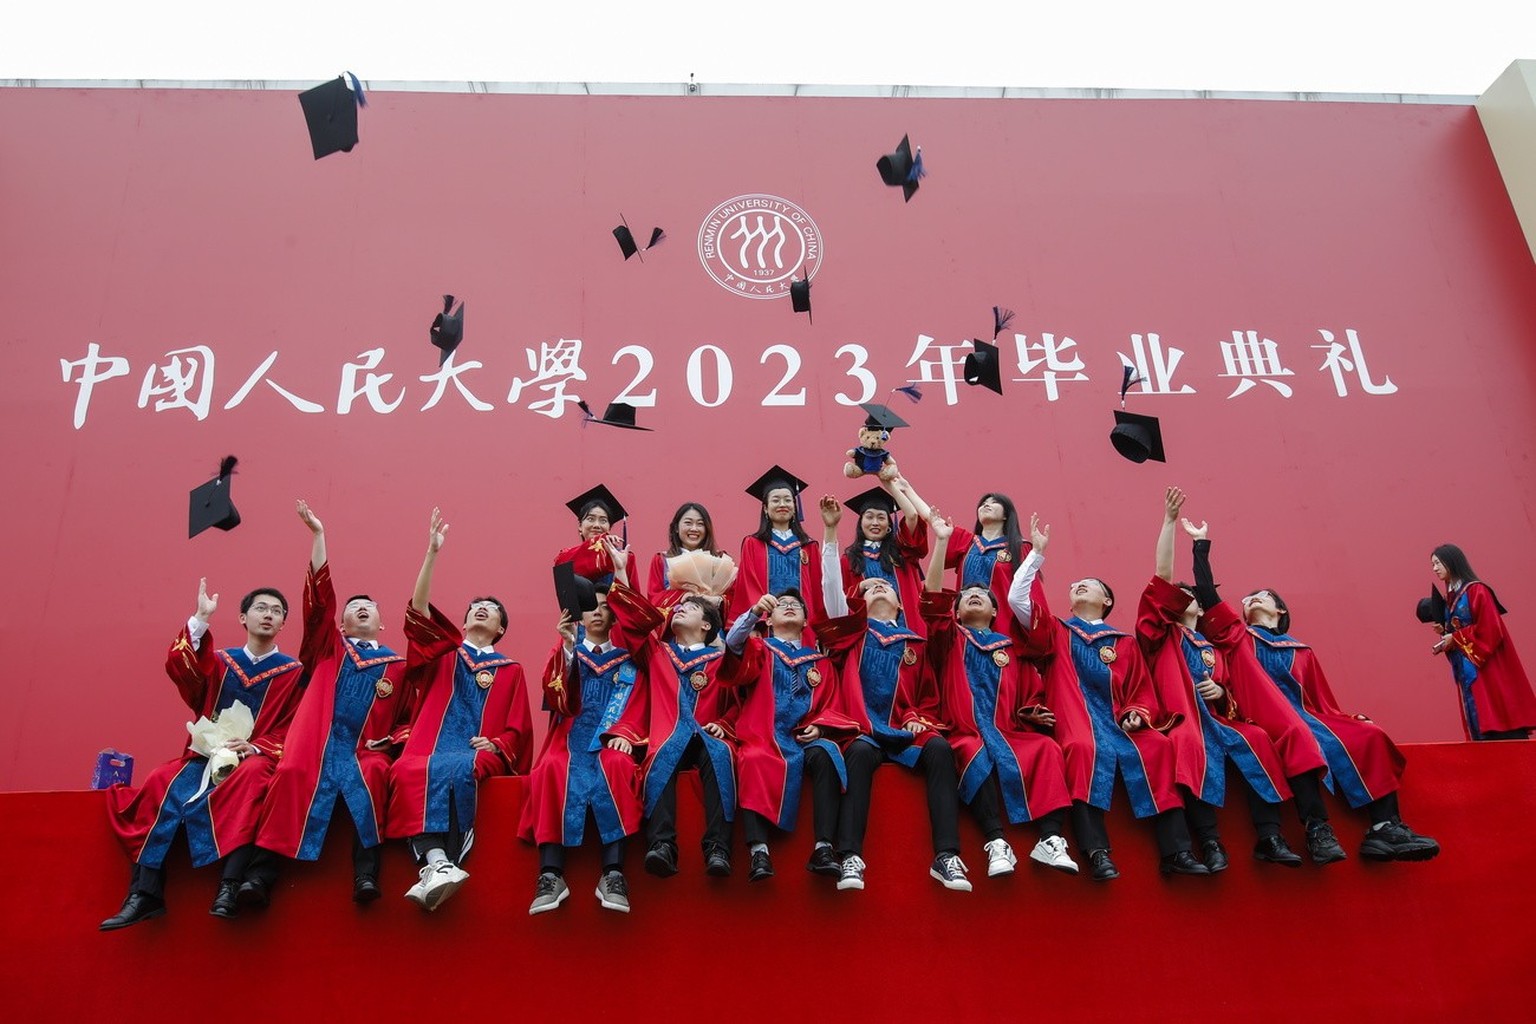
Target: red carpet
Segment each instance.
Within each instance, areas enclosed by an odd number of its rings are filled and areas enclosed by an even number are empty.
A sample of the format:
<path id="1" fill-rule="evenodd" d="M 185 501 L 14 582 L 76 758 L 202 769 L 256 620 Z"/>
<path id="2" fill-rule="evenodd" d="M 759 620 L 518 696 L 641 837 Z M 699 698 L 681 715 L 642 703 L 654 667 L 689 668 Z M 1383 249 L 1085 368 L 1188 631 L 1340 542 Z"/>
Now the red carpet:
<path id="1" fill-rule="evenodd" d="M 1355 854 L 1365 823 L 1335 804 L 1335 824 L 1350 861 L 1292 871 L 1250 860 L 1251 830 L 1240 805 L 1225 812 L 1222 828 L 1234 865 L 1217 878 L 1159 878 L 1150 831 L 1116 812 L 1110 822 L 1121 879 L 1104 885 L 1051 872 L 1023 860 L 1035 837 L 1028 828 L 1009 834 L 1022 859 L 1015 877 L 988 880 L 974 824 L 962 819 L 975 893 L 949 893 L 929 879 L 927 825 L 918 778 L 895 768 L 880 770 L 867 849 L 867 891 L 846 893 L 804 871 L 809 825 L 774 846 L 777 878 L 749 887 L 738 836 L 734 878 L 705 878 L 698 850 L 699 811 L 690 786 L 680 796 L 684 872 L 666 881 L 643 874 L 638 842 L 629 857 L 633 914 L 601 911 L 592 895 L 597 867 L 587 850 L 570 859 L 571 898 L 558 912 L 529 919 L 535 852 L 514 839 L 522 782 L 495 779 L 483 792 L 481 825 L 466 887 L 436 914 L 426 915 L 400 897 L 415 875 L 402 849 L 388 851 L 384 900 L 362 909 L 350 903 L 349 837 L 336 834 L 320 864 L 289 866 L 270 908 L 227 922 L 207 915 L 217 876 L 189 869 L 181 846 L 170 863 L 168 916 L 111 934 L 95 930 L 122 900 L 128 872 L 96 793 L 0 793 L 0 817 L 15 851 L 1 922 L 0 980 L 10 1020 L 383 1020 L 444 1020 L 475 1011 L 518 1020 L 654 1018 L 684 1021 L 814 1017 L 820 1019 L 1083 1019 L 1457 1020 L 1528 1013 L 1536 885 L 1536 743 L 1414 745 L 1402 805 L 1409 825 L 1440 840 L 1445 852 L 1428 864 L 1367 864 Z M 1300 827 L 1287 819 L 1287 836 L 1299 849 Z"/>

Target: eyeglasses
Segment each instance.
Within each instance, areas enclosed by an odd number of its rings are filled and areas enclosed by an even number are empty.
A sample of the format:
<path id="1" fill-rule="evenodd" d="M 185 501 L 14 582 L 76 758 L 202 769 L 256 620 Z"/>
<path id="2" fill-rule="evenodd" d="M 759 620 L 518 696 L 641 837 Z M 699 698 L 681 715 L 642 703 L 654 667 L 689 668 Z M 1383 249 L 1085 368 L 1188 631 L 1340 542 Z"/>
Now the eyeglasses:
<path id="1" fill-rule="evenodd" d="M 1258 602 L 1265 597 L 1273 598 L 1273 594 L 1268 591 L 1259 591 L 1242 599 L 1241 604 L 1245 607 Z"/>
<path id="2" fill-rule="evenodd" d="M 268 614 L 272 614 L 280 617 L 286 614 L 285 609 L 280 605 L 268 604 L 264 602 L 253 604 L 249 607 L 248 611 L 257 615 Z"/>

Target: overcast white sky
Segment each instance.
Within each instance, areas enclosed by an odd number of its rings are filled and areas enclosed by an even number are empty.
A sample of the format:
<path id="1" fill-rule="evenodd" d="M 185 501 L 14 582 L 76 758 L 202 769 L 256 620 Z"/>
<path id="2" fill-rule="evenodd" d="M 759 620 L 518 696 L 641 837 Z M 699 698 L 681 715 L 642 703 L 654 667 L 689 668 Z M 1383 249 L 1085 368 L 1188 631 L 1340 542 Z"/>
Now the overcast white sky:
<path id="1" fill-rule="evenodd" d="M 181 0 L 9 0 L 0 7 L 0 78 L 320 80 L 346 68 L 374 81 L 685 82 L 691 72 L 703 83 L 947 85 L 1479 94 L 1516 58 L 1536 58 L 1536 3 L 1531 0 L 1292 0 L 1283 4 L 1220 2 L 972 0 L 866 2 L 787 0 L 583 0 L 532 4 L 528 2 L 259 0 L 251 3 Z"/>

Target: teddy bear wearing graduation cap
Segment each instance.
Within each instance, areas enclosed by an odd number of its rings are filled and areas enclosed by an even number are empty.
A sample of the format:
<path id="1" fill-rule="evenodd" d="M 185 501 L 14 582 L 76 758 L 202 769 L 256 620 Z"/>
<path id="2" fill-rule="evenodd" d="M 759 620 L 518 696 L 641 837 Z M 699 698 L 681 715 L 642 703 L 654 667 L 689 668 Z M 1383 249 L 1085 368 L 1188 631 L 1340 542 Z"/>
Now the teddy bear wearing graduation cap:
<path id="1" fill-rule="evenodd" d="M 876 404 L 863 404 L 867 417 L 858 434 L 859 445 L 846 452 L 847 461 L 844 466 L 844 476 L 852 480 L 871 473 L 883 482 L 895 479 L 899 472 L 892 454 L 887 447 L 891 431 L 907 423 L 885 406 Z"/>

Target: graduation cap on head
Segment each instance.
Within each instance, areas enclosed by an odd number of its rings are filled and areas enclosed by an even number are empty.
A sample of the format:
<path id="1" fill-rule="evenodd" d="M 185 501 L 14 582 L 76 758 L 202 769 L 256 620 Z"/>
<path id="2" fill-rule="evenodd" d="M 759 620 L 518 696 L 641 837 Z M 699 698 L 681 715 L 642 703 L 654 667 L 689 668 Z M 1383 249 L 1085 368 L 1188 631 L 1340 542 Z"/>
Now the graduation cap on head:
<path id="1" fill-rule="evenodd" d="M 465 303 L 459 301 L 457 310 L 453 309 L 455 301 L 454 295 L 443 295 L 443 310 L 435 316 L 430 331 L 431 343 L 440 350 L 440 365 L 444 364 L 463 339 Z"/>
<path id="2" fill-rule="evenodd" d="M 638 426 L 636 422 L 636 407 L 627 403 L 617 402 L 609 403 L 602 417 L 595 416 L 588 405 L 584 400 L 578 400 L 578 406 L 586 416 L 586 422 L 599 424 L 634 430 L 649 431 L 654 429 Z"/>
<path id="3" fill-rule="evenodd" d="M 592 581 L 577 575 L 572 562 L 561 562 L 552 567 L 555 591 L 560 608 L 570 614 L 572 619 L 579 621 L 585 612 L 593 610 L 597 607 L 596 590 Z"/>
<path id="4" fill-rule="evenodd" d="M 889 515 L 895 516 L 897 506 L 894 498 L 884 489 L 878 487 L 872 488 L 844 501 L 844 506 L 861 516 L 869 509 L 884 510 Z"/>
<path id="5" fill-rule="evenodd" d="M 860 406 L 866 413 L 865 428 L 879 429 L 887 433 L 899 427 L 907 427 L 911 425 L 888 407 L 884 405 L 875 403 L 865 403 Z"/>
<path id="6" fill-rule="evenodd" d="M 625 261 L 642 251 L 638 245 L 631 230 L 621 213 L 621 225 L 613 229 L 612 233 L 618 244 Z M 648 251 L 666 238 L 663 228 L 655 226 L 643 251 Z M 643 255 L 639 258 L 643 264 Z"/>
<path id="7" fill-rule="evenodd" d="M 1445 620 L 1446 605 L 1444 597 L 1438 589 L 1432 585 L 1429 597 L 1421 599 L 1417 604 L 1416 613 L 1419 622 L 1434 624 L 1444 624 Z"/>
<path id="8" fill-rule="evenodd" d="M 349 73 L 298 94 L 306 121 L 314 155 L 316 160 L 335 152 L 349 152 L 358 142 L 358 108 L 367 104 L 361 84 L 355 76 Z"/>
<path id="9" fill-rule="evenodd" d="M 189 540 L 210 527 L 228 531 L 239 525 L 241 519 L 232 502 L 231 491 L 231 474 L 238 461 L 234 455 L 228 455 L 221 460 L 217 477 L 196 487 L 190 492 L 189 509 Z"/>
<path id="10" fill-rule="evenodd" d="M 884 184 L 894 187 L 899 186 L 903 189 L 904 201 L 909 202 L 912 196 L 919 188 L 918 179 L 926 175 L 922 164 L 921 147 L 917 148 L 915 156 L 908 137 L 904 135 L 896 150 L 879 158 L 877 162 L 877 169 Z"/>
<path id="11" fill-rule="evenodd" d="M 579 523 L 591 504 L 601 504 L 609 514 L 610 529 L 626 519 L 628 513 L 604 484 L 598 484 L 565 503 Z M 627 523 L 621 535 L 627 544 Z"/>
<path id="12" fill-rule="evenodd" d="M 1116 423 L 1110 434 L 1110 439 L 1117 452 L 1123 457 L 1133 462 L 1140 463 L 1150 460 L 1166 463 L 1165 455 L 1159 420 L 1155 417 L 1115 410 L 1114 414 Z"/>
<path id="13" fill-rule="evenodd" d="M 809 277 L 803 278 L 792 278 L 789 290 L 793 313 L 807 313 L 809 322 L 813 323 L 810 294 L 811 290 L 811 284 Z"/>
<path id="14" fill-rule="evenodd" d="M 968 385 L 980 385 L 998 394 L 1002 394 L 1000 353 L 998 347 L 975 338 L 972 343 L 974 351 L 966 356 L 963 367 L 963 378 Z"/>
<path id="15" fill-rule="evenodd" d="M 766 505 L 769 493 L 774 490 L 787 488 L 791 491 L 795 499 L 797 521 L 803 520 L 803 511 L 800 498 L 801 493 L 808 488 L 808 484 L 778 465 L 774 466 L 747 486 L 746 493 Z"/>

